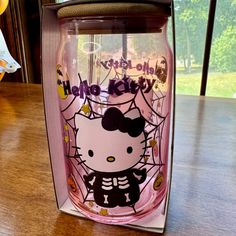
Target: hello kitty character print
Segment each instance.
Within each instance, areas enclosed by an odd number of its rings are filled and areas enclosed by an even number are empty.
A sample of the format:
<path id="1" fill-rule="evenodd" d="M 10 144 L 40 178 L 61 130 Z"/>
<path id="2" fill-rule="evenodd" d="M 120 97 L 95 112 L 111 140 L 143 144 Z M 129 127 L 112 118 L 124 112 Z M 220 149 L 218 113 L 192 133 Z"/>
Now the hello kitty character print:
<path id="1" fill-rule="evenodd" d="M 140 190 L 139 185 L 145 181 L 147 175 L 145 168 L 141 169 L 135 168 L 134 167 L 144 155 L 146 147 L 145 134 L 144 132 L 145 120 L 142 116 L 138 108 L 134 108 L 123 114 L 118 108 L 110 107 L 106 111 L 102 117 L 91 119 L 79 113 L 75 114 L 76 140 L 76 144 L 79 149 L 79 154 L 82 161 L 91 171 L 88 175 L 84 175 L 85 185 L 89 190 L 93 190 L 94 200 L 96 204 L 102 207 L 112 208 L 118 206 L 122 207 L 127 206 L 133 206 L 140 199 Z"/>

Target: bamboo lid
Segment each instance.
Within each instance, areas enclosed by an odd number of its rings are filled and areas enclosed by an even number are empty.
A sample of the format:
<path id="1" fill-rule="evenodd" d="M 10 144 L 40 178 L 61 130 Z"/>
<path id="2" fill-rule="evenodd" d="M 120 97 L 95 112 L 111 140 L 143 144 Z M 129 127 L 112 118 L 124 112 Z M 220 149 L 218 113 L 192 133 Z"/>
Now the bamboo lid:
<path id="1" fill-rule="evenodd" d="M 147 17 L 145 16 L 151 17 L 155 17 L 159 16 L 164 17 L 170 16 L 170 9 L 169 5 L 149 2 L 145 3 L 142 0 L 142 3 L 138 2 L 97 2 L 95 1 L 90 3 L 79 3 L 75 5 L 64 6 L 58 10 L 57 15 L 59 19 L 65 18 L 78 17 L 114 17 L 112 16 L 121 17 Z"/>

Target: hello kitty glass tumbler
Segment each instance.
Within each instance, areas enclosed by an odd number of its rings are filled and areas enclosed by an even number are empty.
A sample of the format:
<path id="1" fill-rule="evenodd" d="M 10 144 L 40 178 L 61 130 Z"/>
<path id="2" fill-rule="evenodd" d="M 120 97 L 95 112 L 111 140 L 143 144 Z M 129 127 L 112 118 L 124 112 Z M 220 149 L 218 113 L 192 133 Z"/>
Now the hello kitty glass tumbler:
<path id="1" fill-rule="evenodd" d="M 170 14 L 170 6 L 166 4 L 155 3 L 147 1 L 142 3 L 126 2 L 105 2 L 81 3 L 77 5 L 64 6 L 58 10 L 58 17 L 60 22 L 61 38 L 57 58 L 57 85 L 63 133 L 64 152 L 69 196 L 74 206 L 87 217 L 100 222 L 111 224 L 120 224 L 129 223 L 148 215 L 165 201 L 168 189 L 170 132 L 171 126 L 173 90 L 172 85 L 173 68 L 172 64 L 173 56 L 167 41 L 167 21 Z"/>

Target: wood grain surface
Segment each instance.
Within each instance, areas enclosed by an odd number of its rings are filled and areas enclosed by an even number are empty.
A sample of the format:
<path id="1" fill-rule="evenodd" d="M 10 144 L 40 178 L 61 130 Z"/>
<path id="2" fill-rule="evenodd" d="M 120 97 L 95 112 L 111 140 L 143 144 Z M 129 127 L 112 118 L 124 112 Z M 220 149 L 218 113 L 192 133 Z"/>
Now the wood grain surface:
<path id="1" fill-rule="evenodd" d="M 168 216 L 165 235 L 179 235 L 183 236 L 202 235 L 236 235 L 236 100 L 228 99 L 186 96 L 177 96 L 175 142 L 173 177 Z M 65 214 L 57 210 L 52 181 L 44 118 L 41 86 L 12 83 L 0 83 L 0 235 L 31 235 L 60 236 L 93 235 L 97 236 L 106 235 L 140 235 L 144 236 L 156 234 L 139 231 L 118 226 L 105 225 Z"/>

